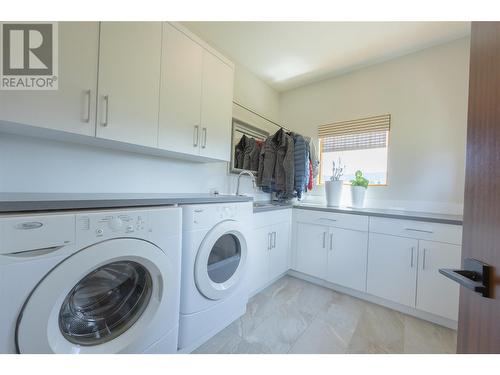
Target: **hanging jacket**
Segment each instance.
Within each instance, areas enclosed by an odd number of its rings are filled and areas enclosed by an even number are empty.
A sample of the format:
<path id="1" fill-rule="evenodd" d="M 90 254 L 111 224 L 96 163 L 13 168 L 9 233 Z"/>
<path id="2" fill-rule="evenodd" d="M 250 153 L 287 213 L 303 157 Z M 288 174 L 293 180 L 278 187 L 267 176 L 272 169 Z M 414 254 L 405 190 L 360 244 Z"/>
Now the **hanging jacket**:
<path id="1" fill-rule="evenodd" d="M 240 140 L 236 145 L 235 148 L 234 167 L 239 169 L 243 169 L 244 158 L 244 154 L 246 145 L 249 138 L 245 135 L 243 135 Z"/>
<path id="2" fill-rule="evenodd" d="M 312 165 L 313 175 L 313 179 L 315 179 L 319 174 L 319 159 L 317 150 L 315 142 L 309 137 L 305 137 L 307 142 L 309 143 L 310 153 L 310 161 Z"/>
<path id="3" fill-rule="evenodd" d="M 262 147 L 260 153 L 257 185 L 261 187 L 263 191 L 268 192 L 272 191 L 281 193 L 285 199 L 293 197 L 294 179 L 294 165 L 293 154 L 294 145 L 293 138 L 286 134 L 284 130 L 281 129 L 273 135 L 267 138 Z"/>
<path id="4" fill-rule="evenodd" d="M 296 192 L 298 198 L 301 199 L 302 194 L 307 184 L 306 179 L 306 169 L 308 157 L 307 146 L 304 137 L 299 134 L 293 134 L 294 142 L 294 165 L 295 169 L 294 180 L 294 188 Z M 308 174 L 308 168 L 307 170 L 307 176 Z"/>
<path id="5" fill-rule="evenodd" d="M 310 192 L 313 188 L 313 183 L 314 179 L 313 174 L 313 169 L 312 164 L 313 163 L 309 162 L 309 180 L 308 187 L 307 187 Z"/>
<path id="6" fill-rule="evenodd" d="M 255 171 L 258 170 L 259 161 L 260 149 L 255 139 L 251 138 L 247 138 L 243 154 L 243 160 L 242 167 L 243 169 Z"/>

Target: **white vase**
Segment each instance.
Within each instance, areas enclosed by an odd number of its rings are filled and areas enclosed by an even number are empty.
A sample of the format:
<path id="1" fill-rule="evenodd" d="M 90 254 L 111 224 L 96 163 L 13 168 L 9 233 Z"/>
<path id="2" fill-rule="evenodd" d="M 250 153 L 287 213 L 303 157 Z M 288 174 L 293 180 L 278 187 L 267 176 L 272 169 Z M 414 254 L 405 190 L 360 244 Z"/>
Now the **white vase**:
<path id="1" fill-rule="evenodd" d="M 341 197 L 342 193 L 343 181 L 339 180 L 335 180 L 337 181 L 325 181 L 325 189 L 327 204 L 328 207 L 336 206 L 336 207 L 340 206 Z"/>
<path id="2" fill-rule="evenodd" d="M 365 195 L 367 189 L 365 187 L 359 186 L 351 186 L 351 188 L 352 206 L 356 208 L 362 208 L 364 207 Z"/>

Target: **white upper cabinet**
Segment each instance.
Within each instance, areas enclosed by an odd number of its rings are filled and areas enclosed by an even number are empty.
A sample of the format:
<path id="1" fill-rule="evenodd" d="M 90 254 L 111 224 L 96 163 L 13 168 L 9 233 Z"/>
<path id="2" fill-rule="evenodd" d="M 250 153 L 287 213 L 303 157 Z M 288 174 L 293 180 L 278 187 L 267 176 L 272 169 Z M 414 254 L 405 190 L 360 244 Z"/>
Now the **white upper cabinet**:
<path id="1" fill-rule="evenodd" d="M 200 154 L 207 157 L 225 161 L 230 161 L 231 144 L 232 108 L 234 69 L 217 57 L 204 49 L 203 54 L 203 68 L 202 93 L 200 147 Z"/>
<path id="2" fill-rule="evenodd" d="M 376 296 L 407 306 L 415 307 L 415 300 L 417 273 L 418 240 L 410 238 L 405 238 L 382 234 L 369 233 L 369 239 L 367 284 L 367 292 Z"/>
<path id="3" fill-rule="evenodd" d="M 452 268 L 459 269 L 461 264 L 461 247 L 457 245 L 421 240 L 419 243 L 419 249 L 417 294 L 416 307 L 419 309 L 454 320 L 458 320 L 459 292 L 459 284 L 452 281 L 439 273 L 439 268 Z"/>
<path id="4" fill-rule="evenodd" d="M 201 128 L 201 103 L 203 51 L 202 47 L 180 31 L 167 23 L 163 23 L 163 32 L 161 71 L 159 133 L 158 146 L 163 149 L 197 155 L 199 155 Z"/>
<path id="5" fill-rule="evenodd" d="M 95 135 L 95 104 L 97 81 L 99 26 L 98 22 L 59 22 L 58 27 L 59 42 L 58 47 L 58 90 L 48 91 L 0 91 L 0 121 L 7 121 L 91 136 Z"/>
<path id="6" fill-rule="evenodd" d="M 161 22 L 102 22 L 101 25 L 100 40 L 98 109 L 96 133 L 97 137 L 157 148 L 161 49 Z"/>
<path id="7" fill-rule="evenodd" d="M 327 280 L 336 284 L 364 292 L 366 288 L 367 247 L 368 237 L 368 233 L 366 232 L 337 228 L 330 228 L 328 247 L 328 276 Z"/>

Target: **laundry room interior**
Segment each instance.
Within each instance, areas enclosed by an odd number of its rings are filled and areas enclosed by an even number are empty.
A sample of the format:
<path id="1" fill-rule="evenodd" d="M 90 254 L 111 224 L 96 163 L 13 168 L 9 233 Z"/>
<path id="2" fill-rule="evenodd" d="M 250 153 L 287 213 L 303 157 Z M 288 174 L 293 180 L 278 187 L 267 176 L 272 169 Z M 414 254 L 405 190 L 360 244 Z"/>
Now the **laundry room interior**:
<path id="1" fill-rule="evenodd" d="M 0 257 L 0 354 L 177 354 L 179 358 L 221 358 L 236 354 L 283 354 L 280 364 L 299 354 L 335 354 L 355 361 L 356 354 L 447 354 L 438 358 L 456 358 L 456 354 L 500 354 L 499 298 L 497 233 L 499 138 L 500 22 L 447 19 L 417 20 L 400 19 L 338 20 L 299 19 L 242 21 L 240 16 L 190 21 L 153 10 L 151 17 L 106 17 L 98 12 L 84 21 L 43 19 L 20 23 L 20 12 L 0 22 Z"/>

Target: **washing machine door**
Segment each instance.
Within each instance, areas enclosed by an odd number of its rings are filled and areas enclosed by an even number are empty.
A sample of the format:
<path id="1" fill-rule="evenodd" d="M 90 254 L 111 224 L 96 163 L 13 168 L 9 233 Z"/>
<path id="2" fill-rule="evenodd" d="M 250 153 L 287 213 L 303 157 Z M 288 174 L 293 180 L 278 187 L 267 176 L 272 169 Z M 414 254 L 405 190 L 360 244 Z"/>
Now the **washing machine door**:
<path id="1" fill-rule="evenodd" d="M 168 280 L 172 265 L 163 251 L 151 243 L 140 239 L 122 238 L 105 241 L 83 249 L 61 262 L 38 284 L 25 304 L 18 320 L 16 331 L 17 346 L 20 353 L 116 353 L 141 350 L 141 345 L 151 344 L 142 342 L 149 331 L 156 328 L 151 326 L 166 302 L 164 293 L 168 286 Z"/>
<path id="2" fill-rule="evenodd" d="M 223 298 L 232 292 L 237 286 L 242 278 L 246 267 L 247 251 L 247 242 L 244 235 L 244 230 L 239 222 L 233 220 L 229 220 L 220 223 L 210 230 L 203 240 L 197 254 L 195 264 L 195 282 L 199 291 L 206 297 L 213 300 L 218 300 Z"/>

